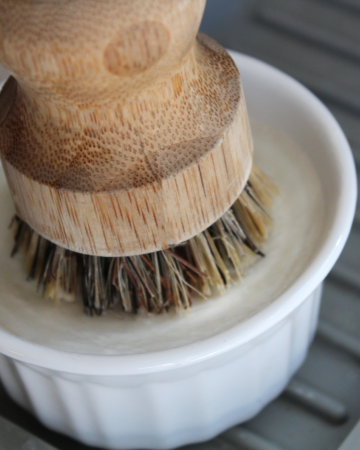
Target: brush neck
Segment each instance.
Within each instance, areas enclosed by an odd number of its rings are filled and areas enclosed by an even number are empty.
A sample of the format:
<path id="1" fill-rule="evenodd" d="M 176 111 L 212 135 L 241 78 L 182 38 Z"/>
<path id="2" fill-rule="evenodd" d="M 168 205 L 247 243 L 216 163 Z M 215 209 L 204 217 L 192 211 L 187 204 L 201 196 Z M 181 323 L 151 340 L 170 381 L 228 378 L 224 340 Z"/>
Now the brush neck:
<path id="1" fill-rule="evenodd" d="M 59 87 L 53 86 L 43 88 L 29 83 L 27 79 L 17 78 L 17 97 L 29 113 L 36 113 L 38 122 L 51 123 L 55 126 L 67 126 L 84 128 L 92 128 L 98 126 L 110 126 L 123 127 L 130 122 L 135 129 L 143 120 L 150 120 L 154 113 L 164 109 L 171 110 L 176 102 L 176 98 L 184 91 L 188 91 L 198 78 L 199 74 L 198 62 L 199 54 L 198 42 L 196 40 L 179 65 L 175 67 L 165 76 L 160 76 L 143 84 L 139 83 L 131 89 L 127 86 L 130 82 L 106 84 L 97 92 L 89 86 L 86 90 L 86 95 L 81 95 L 71 83 L 62 83 Z M 76 92 L 78 95 L 69 95 L 69 92 Z"/>
<path id="2" fill-rule="evenodd" d="M 147 90 L 155 91 L 164 83 L 170 86 L 173 77 L 181 73 L 188 78 L 195 65 L 188 59 L 193 49 L 206 0 L 179 0 L 173 1 L 153 0 L 76 0 L 69 2 L 56 0 L 49 2 L 31 2 L 27 0 L 12 2 L 0 0 L 0 60 L 15 77 L 27 97 L 52 109 L 81 110 L 102 108 L 114 104 L 124 105 Z M 167 95 L 171 97 L 171 89 Z"/>

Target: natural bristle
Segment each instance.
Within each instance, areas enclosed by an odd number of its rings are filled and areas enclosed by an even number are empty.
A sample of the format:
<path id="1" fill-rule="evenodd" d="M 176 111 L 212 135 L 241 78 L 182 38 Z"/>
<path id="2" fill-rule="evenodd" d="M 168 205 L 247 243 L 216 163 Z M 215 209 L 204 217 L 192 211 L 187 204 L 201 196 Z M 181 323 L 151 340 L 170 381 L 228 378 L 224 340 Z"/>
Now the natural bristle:
<path id="1" fill-rule="evenodd" d="M 85 310 L 90 315 L 100 315 L 109 308 L 119 307 L 127 313 L 135 313 L 141 310 L 153 313 L 160 313 L 174 306 L 177 310 L 188 309 L 191 305 L 193 292 L 203 297 L 210 296 L 214 290 L 222 294 L 233 283 L 240 279 L 242 272 L 252 264 L 257 256 L 264 256 L 261 249 L 268 236 L 272 223 L 269 213 L 273 197 L 277 189 L 263 172 L 253 165 L 249 180 L 243 191 L 231 208 L 217 221 L 206 230 L 181 245 L 165 250 L 142 255 L 121 257 L 104 257 L 84 255 L 62 248 L 40 236 L 17 216 L 12 222 L 15 242 L 12 255 L 16 254 L 20 249 L 26 253 L 25 266 L 28 278 L 37 280 L 38 289 L 44 296 L 57 302 L 61 300 L 74 301 L 78 298 L 82 298 Z"/>

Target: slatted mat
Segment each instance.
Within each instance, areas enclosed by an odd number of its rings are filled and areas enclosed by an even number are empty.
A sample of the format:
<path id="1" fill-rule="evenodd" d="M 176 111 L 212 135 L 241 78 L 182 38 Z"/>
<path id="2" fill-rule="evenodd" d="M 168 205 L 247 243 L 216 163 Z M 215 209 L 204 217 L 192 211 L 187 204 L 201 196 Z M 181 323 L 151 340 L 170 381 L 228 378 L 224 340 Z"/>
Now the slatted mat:
<path id="1" fill-rule="evenodd" d="M 305 363 L 295 376 L 284 393 L 264 409 L 257 417 L 242 425 L 231 429 L 209 442 L 183 447 L 185 450 L 360 450 L 360 423 L 355 427 L 360 418 L 360 205 L 358 200 L 356 216 L 351 235 L 342 255 L 325 283 L 318 332 Z M 208 0 L 201 29 L 226 47 L 257 57 L 288 73 L 306 85 L 325 102 L 343 128 L 350 142 L 358 169 L 360 161 L 360 0 Z M 11 401 L 0 387 L 0 450 L 85 450 L 90 448 L 46 429 Z"/>

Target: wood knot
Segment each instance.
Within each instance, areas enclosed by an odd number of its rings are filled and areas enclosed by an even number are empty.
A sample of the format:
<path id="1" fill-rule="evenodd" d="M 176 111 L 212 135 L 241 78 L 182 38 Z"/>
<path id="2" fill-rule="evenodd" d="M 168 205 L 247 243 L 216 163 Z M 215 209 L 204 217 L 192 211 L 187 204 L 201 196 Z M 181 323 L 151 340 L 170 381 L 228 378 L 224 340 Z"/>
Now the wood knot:
<path id="1" fill-rule="evenodd" d="M 170 41 L 170 35 L 169 31 L 162 23 L 155 21 L 143 21 L 118 32 L 107 46 L 104 52 L 104 63 L 107 70 L 112 73 L 119 76 L 131 76 L 146 71 L 159 61 L 166 52 Z"/>

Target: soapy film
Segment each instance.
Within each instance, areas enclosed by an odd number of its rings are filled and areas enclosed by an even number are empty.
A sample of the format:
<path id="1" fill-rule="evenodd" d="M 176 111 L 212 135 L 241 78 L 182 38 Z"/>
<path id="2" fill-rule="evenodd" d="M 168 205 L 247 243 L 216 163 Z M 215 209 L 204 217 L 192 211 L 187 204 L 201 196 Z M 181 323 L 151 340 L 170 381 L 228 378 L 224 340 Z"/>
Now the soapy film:
<path id="1" fill-rule="evenodd" d="M 257 256 L 264 256 L 261 248 L 271 229 L 272 222 L 269 213 L 276 187 L 260 169 L 253 165 L 249 179 L 243 191 L 233 205 L 223 216 L 207 229 L 180 245 L 165 250 L 142 255 L 119 257 L 103 257 L 80 254 L 63 248 L 42 237 L 16 216 L 12 222 L 15 242 L 12 253 L 12 257 L 20 250 L 26 252 L 25 268 L 28 278 L 36 280 L 38 289 L 44 297 L 52 299 L 56 302 L 61 300 L 73 301 L 81 296 L 86 314 L 101 315 L 106 310 L 118 306 L 127 313 L 136 313 L 140 310 L 155 313 L 160 313 L 174 306 L 177 310 L 188 309 L 191 305 L 191 293 L 195 292 L 202 297 L 210 296 L 214 288 L 222 295 L 230 285 L 240 279 L 242 271 L 254 263 Z"/>

